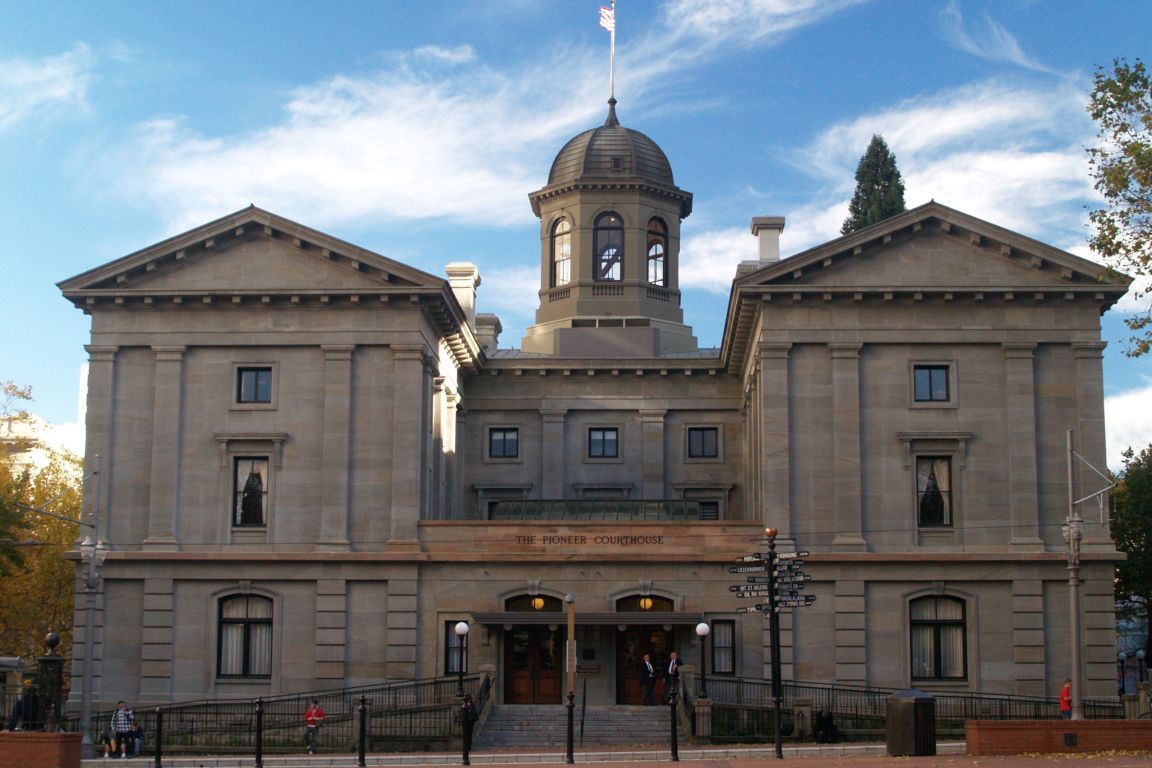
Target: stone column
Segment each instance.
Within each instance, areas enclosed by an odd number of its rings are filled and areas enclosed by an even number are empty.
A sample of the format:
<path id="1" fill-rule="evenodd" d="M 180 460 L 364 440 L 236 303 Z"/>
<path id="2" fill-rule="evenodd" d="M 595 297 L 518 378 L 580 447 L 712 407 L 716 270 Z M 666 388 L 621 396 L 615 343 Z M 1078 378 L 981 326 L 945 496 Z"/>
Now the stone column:
<path id="1" fill-rule="evenodd" d="M 443 442 L 447 449 L 444 456 L 443 504 L 440 514 L 440 519 L 454 519 L 460 517 L 461 505 L 461 498 L 458 492 L 458 477 L 460 473 L 460 461 L 459 452 L 461 448 L 457 430 L 458 426 L 458 404 L 460 399 L 458 394 L 448 391 L 445 396 L 445 409 Z"/>
<path id="2" fill-rule="evenodd" d="M 661 500 L 665 498 L 665 458 L 664 454 L 665 418 L 667 411 L 664 409 L 639 411 L 642 430 L 641 462 L 642 466 L 642 500 Z"/>
<path id="3" fill-rule="evenodd" d="M 759 348 L 760 365 L 759 398 L 760 428 L 758 436 L 760 505 L 763 524 L 778 528 L 778 541 L 791 539 L 792 518 L 790 476 L 790 417 L 791 395 L 789 385 L 789 365 L 790 343 L 762 343 Z"/>
<path id="4" fill-rule="evenodd" d="M 88 345 L 89 361 L 86 424 L 84 492 L 84 510 L 86 518 L 90 520 L 98 509 L 100 516 L 100 529 L 92 534 L 98 539 L 107 539 L 110 490 L 111 484 L 108 480 L 113 461 L 112 430 L 115 417 L 115 359 L 118 347 Z M 94 461 L 96 455 L 101 456 L 99 480 L 91 474 L 96 468 Z"/>
<path id="5" fill-rule="evenodd" d="M 148 532 L 143 544 L 145 549 L 160 550 L 175 550 L 179 548 L 176 533 L 179 515 L 180 473 L 180 457 L 182 445 L 183 366 L 184 346 L 153 347 L 155 358 L 153 424 Z"/>
<path id="6" fill-rule="evenodd" d="M 1008 451 L 1009 510 L 1012 526 L 1011 545 L 1030 548 L 1043 544 L 1039 532 L 1039 517 L 1035 383 L 1034 378 L 1034 358 L 1035 344 L 1004 344 L 1006 403 L 1005 425 Z"/>
<path id="7" fill-rule="evenodd" d="M 566 410 L 541 410 L 542 430 L 542 449 L 541 480 L 542 498 L 546 500 L 559 500 L 565 498 L 565 486 L 566 470 L 564 446 L 565 442 L 565 422 Z"/>
<path id="8" fill-rule="evenodd" d="M 322 494 L 320 536 L 317 542 L 317 549 L 329 551 L 347 551 L 350 547 L 348 536 L 348 514 L 350 475 L 351 410 L 352 388 L 352 359 L 355 347 L 351 345 L 329 345 L 323 347 L 324 361 L 324 398 L 322 452 Z"/>
<path id="9" fill-rule="evenodd" d="M 444 434 L 447 391 L 445 387 L 445 376 L 435 376 L 432 381 L 432 416 L 430 450 L 430 495 L 431 507 L 429 519 L 440 520 L 448 518 L 445 511 L 446 491 L 446 476 Z"/>
<path id="10" fill-rule="evenodd" d="M 393 349 L 394 359 L 394 390 L 392 423 L 393 441 L 391 516 L 391 537 L 388 545 L 390 549 L 419 549 L 417 528 L 423 504 L 424 476 L 423 464 L 427 451 L 426 411 L 430 385 L 426 367 L 431 358 L 429 350 L 424 345 L 394 345 Z"/>
<path id="11" fill-rule="evenodd" d="M 829 344 L 832 361 L 833 432 L 832 461 L 836 531 L 833 546 L 839 549 L 862 549 L 866 546 L 862 534 L 862 484 L 860 388 L 860 353 L 863 345 L 858 343 Z"/>

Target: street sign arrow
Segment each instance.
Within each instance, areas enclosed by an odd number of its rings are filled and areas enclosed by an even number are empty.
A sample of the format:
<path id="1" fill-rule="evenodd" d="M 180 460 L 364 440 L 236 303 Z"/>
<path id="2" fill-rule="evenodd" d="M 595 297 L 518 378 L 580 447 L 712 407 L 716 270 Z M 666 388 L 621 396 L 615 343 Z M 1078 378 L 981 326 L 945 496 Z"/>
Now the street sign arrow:
<path id="1" fill-rule="evenodd" d="M 767 555 L 763 553 L 754 553 L 749 555 L 743 556 L 736 558 L 736 562 L 745 563 L 766 561 L 769 559 Z"/>
<path id="2" fill-rule="evenodd" d="M 757 591 L 736 593 L 736 598 L 753 598 L 770 597 L 772 593 L 770 590 L 759 590 Z"/>
<path id="3" fill-rule="evenodd" d="M 790 569 L 797 568 L 807 562 L 803 559 L 797 558 L 795 559 L 781 560 L 776 563 L 776 569 Z"/>
<path id="4" fill-rule="evenodd" d="M 795 552 L 778 553 L 776 557 L 780 560 L 793 560 L 799 558 L 807 557 L 810 553 L 807 551 L 799 551 Z"/>
<path id="5" fill-rule="evenodd" d="M 749 565 L 731 566 L 727 568 L 728 572 L 736 574 L 741 573 L 766 573 L 770 570 L 768 565 L 766 562 L 761 565 Z"/>
<path id="6" fill-rule="evenodd" d="M 801 596 L 791 597 L 777 600 L 777 604 L 781 607 L 802 607 L 813 604 L 816 599 L 816 595 L 803 595 Z"/>

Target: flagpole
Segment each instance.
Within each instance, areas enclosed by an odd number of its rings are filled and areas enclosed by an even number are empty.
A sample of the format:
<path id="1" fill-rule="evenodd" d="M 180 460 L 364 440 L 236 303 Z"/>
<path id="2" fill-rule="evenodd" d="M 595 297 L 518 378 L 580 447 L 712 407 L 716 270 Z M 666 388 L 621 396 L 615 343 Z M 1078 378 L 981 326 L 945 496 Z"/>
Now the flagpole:
<path id="1" fill-rule="evenodd" d="M 614 70 L 615 48 L 615 17 L 614 12 L 616 0 L 611 0 L 611 6 L 613 19 L 613 23 L 610 32 L 610 99 L 614 99 Z"/>

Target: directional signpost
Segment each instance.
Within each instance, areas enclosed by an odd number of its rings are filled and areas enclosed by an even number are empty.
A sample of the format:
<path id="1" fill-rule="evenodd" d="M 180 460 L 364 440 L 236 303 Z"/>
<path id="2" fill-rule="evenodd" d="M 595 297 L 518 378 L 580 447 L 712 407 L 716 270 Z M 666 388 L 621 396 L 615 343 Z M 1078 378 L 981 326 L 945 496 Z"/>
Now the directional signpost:
<path id="1" fill-rule="evenodd" d="M 778 759 L 783 759 L 781 724 L 781 680 L 779 611 L 783 608 L 796 608 L 810 605 L 816 601 L 816 595 L 803 594 L 811 576 L 800 569 L 809 553 L 805 551 L 779 553 L 775 552 L 777 529 L 765 528 L 768 552 L 759 552 L 737 558 L 738 565 L 728 567 L 728 572 L 734 574 L 756 574 L 746 576 L 747 583 L 729 586 L 729 591 L 738 598 L 747 599 L 767 598 L 767 601 L 737 608 L 736 613 L 767 613 L 770 624 L 772 676 L 772 693 L 775 710 L 775 752 Z"/>

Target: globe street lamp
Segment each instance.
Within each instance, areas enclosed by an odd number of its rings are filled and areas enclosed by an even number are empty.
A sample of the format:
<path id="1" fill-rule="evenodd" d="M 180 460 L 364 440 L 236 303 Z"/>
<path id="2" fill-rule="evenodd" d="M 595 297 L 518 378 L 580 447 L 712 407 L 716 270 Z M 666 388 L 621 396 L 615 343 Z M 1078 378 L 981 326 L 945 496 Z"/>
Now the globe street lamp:
<path id="1" fill-rule="evenodd" d="M 82 680 L 81 713 L 81 729 L 82 733 L 81 754 L 84 759 L 94 759 L 95 751 L 90 731 L 92 700 L 94 626 L 94 618 L 96 595 L 101 585 L 101 568 L 108 553 L 108 544 L 102 540 L 93 543 L 91 536 L 86 536 L 79 545 L 81 560 L 86 564 L 87 568 L 83 583 L 86 599 L 85 624 L 85 645 L 84 672 Z"/>
<path id="2" fill-rule="evenodd" d="M 458 651 L 458 698 L 463 699 L 465 693 L 464 688 L 464 673 L 466 662 L 467 638 L 470 628 L 469 624 L 464 621 L 460 621 L 454 627 L 454 631 L 460 641 Z"/>
<path id="3" fill-rule="evenodd" d="M 705 658 L 706 638 L 710 632 L 710 628 L 708 624 L 704 622 L 700 622 L 696 626 L 695 630 L 700 642 L 700 687 L 699 698 L 707 698 L 705 671 Z"/>

